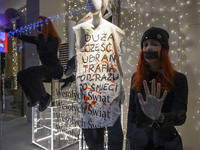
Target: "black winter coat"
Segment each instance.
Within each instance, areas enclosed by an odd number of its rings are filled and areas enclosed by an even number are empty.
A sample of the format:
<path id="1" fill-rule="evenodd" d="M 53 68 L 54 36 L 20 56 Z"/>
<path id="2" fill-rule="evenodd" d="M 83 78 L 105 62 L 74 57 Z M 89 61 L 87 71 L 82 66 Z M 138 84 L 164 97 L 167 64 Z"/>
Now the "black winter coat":
<path id="1" fill-rule="evenodd" d="M 21 35 L 15 33 L 15 37 L 29 43 L 35 44 L 37 47 L 37 52 L 39 56 L 40 60 L 43 66 L 44 65 L 51 66 L 60 65 L 60 62 L 57 56 L 58 48 L 58 46 L 59 42 L 57 37 L 49 37 L 46 43 L 43 39 L 43 34 L 39 34 L 39 40 L 35 40 L 37 39 L 33 36 Z"/>
<path id="2" fill-rule="evenodd" d="M 141 131 L 143 135 L 142 135 L 144 139 L 141 143 L 141 144 L 145 145 L 145 139 L 147 142 L 150 138 L 151 139 L 149 135 L 151 130 L 153 133 L 153 129 L 158 135 L 158 139 L 162 139 L 162 143 L 167 141 L 168 142 L 174 140 L 174 138 L 176 138 L 178 134 L 174 126 L 178 126 L 183 124 L 185 122 L 186 118 L 187 105 L 188 93 L 188 85 L 186 76 L 184 74 L 177 72 L 175 72 L 175 78 L 174 85 L 173 89 L 169 92 L 168 92 L 161 111 L 165 118 L 164 122 L 159 124 L 154 123 L 152 127 L 149 126 L 152 124 L 152 120 L 144 114 L 140 106 L 139 100 L 137 94 L 141 93 L 145 101 L 146 97 L 144 89 L 140 91 L 131 88 L 130 91 L 129 107 L 128 116 L 127 137 L 130 141 L 135 140 L 137 140 L 137 138 L 143 138 L 139 137 L 139 132 Z M 149 74 L 149 81 L 147 81 L 149 89 L 150 92 L 151 90 L 151 80 L 156 78 L 159 73 L 155 73 L 151 72 Z M 178 117 L 178 114 L 182 111 L 186 112 L 180 117 Z M 133 143 L 132 145 L 132 149 L 137 149 L 138 146 L 134 147 L 133 148 Z M 140 129 L 135 132 L 135 127 Z M 140 143 L 136 142 L 136 146 Z M 133 74 L 132 78 L 132 80 L 134 76 Z M 133 80 L 131 84 L 132 86 L 133 82 Z M 162 93 L 161 96 L 162 98 Z"/>

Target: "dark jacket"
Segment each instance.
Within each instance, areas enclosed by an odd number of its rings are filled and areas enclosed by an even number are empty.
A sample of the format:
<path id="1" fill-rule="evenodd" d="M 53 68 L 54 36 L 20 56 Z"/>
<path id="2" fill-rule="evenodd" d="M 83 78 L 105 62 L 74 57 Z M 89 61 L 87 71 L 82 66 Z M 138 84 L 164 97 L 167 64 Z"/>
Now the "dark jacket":
<path id="1" fill-rule="evenodd" d="M 43 34 L 39 34 L 39 38 L 38 42 L 34 36 L 21 35 L 15 34 L 14 36 L 17 38 L 29 43 L 35 44 L 37 47 L 37 51 L 39 55 L 40 60 L 43 66 L 44 65 L 51 66 L 60 65 L 60 62 L 57 56 L 58 48 L 59 41 L 57 37 L 49 37 L 46 43 L 45 42 L 43 39 Z"/>
<path id="2" fill-rule="evenodd" d="M 163 106 L 161 111 L 162 113 L 165 117 L 165 119 L 163 123 L 159 124 L 161 126 L 156 129 L 156 130 L 161 133 L 165 133 L 177 131 L 176 130 L 174 126 L 182 125 L 185 122 L 186 118 L 187 105 L 188 93 L 188 85 L 186 76 L 184 74 L 177 72 L 175 72 L 175 78 L 174 85 L 173 89 L 169 92 L 168 92 L 165 100 L 164 101 Z M 138 91 L 134 89 L 131 88 L 130 91 L 129 107 L 128 116 L 127 139 L 131 138 L 132 125 L 137 122 L 141 123 L 142 124 L 150 125 L 152 124 L 152 120 L 144 114 L 140 106 L 139 100 L 137 95 L 139 91 L 142 95 L 145 101 L 146 99 L 145 90 Z M 150 92 L 151 90 L 151 83 L 150 83 L 152 79 L 156 79 L 158 73 L 156 73 L 150 72 L 149 77 L 149 81 L 147 81 L 149 89 Z M 182 116 L 178 118 L 178 113 L 179 113 L 184 110 L 184 112 Z M 132 86 L 133 84 L 133 80 L 131 84 Z M 132 78 L 132 80 L 134 76 L 133 74 Z M 161 96 L 162 98 L 162 93 Z"/>

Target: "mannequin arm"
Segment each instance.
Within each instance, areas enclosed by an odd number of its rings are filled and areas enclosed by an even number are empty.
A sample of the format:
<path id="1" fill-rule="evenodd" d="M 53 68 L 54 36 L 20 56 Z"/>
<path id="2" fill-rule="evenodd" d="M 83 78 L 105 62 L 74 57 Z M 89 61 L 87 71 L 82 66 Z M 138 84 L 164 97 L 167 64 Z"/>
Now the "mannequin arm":
<path id="1" fill-rule="evenodd" d="M 74 21 L 68 21 L 67 26 L 67 31 L 68 43 L 68 47 L 69 61 L 74 55 L 75 57 L 75 37 L 74 33 L 73 28 L 76 24 L 76 22 Z"/>
<path id="2" fill-rule="evenodd" d="M 108 19 L 111 15 L 112 17 L 112 13 L 113 14 L 111 9 L 108 5 L 107 9 L 108 13 L 106 13 L 103 17 L 104 19 Z"/>

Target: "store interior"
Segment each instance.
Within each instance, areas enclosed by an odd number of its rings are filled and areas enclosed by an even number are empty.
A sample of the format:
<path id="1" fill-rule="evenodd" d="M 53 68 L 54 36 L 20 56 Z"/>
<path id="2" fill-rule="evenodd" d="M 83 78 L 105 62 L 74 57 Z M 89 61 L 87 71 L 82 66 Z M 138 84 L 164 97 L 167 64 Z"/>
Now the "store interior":
<path id="1" fill-rule="evenodd" d="M 121 113 L 121 122 L 124 135 L 126 135 L 130 88 L 131 78 L 137 67 L 138 57 L 141 49 L 140 44 L 141 37 L 144 31 L 151 27 L 160 27 L 166 29 L 169 33 L 170 37 L 169 41 L 170 47 L 169 56 L 176 70 L 186 75 L 189 88 L 187 117 L 186 122 L 182 125 L 176 127 L 182 139 L 184 150 L 198 150 L 200 146 L 200 77 L 199 53 L 200 45 L 200 38 L 199 34 L 200 22 L 200 0 L 172 0 L 174 1 L 166 0 L 120 0 L 109 0 L 109 4 L 112 11 L 112 18 L 111 22 L 116 25 L 124 31 L 125 35 L 121 43 L 123 52 L 122 56 L 123 80 L 125 95 L 125 100 L 122 106 Z M 47 145 L 43 146 L 39 144 L 32 144 L 33 138 L 33 118 L 37 111 L 27 107 L 27 99 L 17 81 L 16 75 L 18 71 L 31 66 L 40 65 L 38 56 L 35 50 L 35 46 L 10 37 L 8 37 L 7 47 L 7 51 L 1 50 L 1 83 L 0 126 L 0 150 L 13 150 L 26 149 L 30 150 L 49 149 Z M 29 35 L 34 35 L 35 31 L 33 25 L 37 17 L 41 15 L 51 18 L 64 46 L 68 42 L 67 31 L 67 22 L 71 20 L 77 22 L 85 16 L 89 11 L 85 0 L 0 0 L 0 18 L 10 9 L 14 10 L 20 14 L 21 18 L 21 29 Z M 72 95 L 76 85 L 72 85 L 71 88 L 63 92 L 60 96 L 76 101 Z M 69 150 L 79 149 L 79 140 L 63 148 Z M 52 93 L 51 84 L 45 83 L 46 90 L 50 93 Z M 62 82 L 55 91 L 63 84 Z M 6 35 L 0 32 L 3 37 Z M 126 140 L 126 136 L 124 136 L 124 141 Z M 39 114 L 42 116 L 47 114 Z M 57 94 L 55 97 L 58 98 Z M 51 111 L 49 107 L 49 112 Z"/>

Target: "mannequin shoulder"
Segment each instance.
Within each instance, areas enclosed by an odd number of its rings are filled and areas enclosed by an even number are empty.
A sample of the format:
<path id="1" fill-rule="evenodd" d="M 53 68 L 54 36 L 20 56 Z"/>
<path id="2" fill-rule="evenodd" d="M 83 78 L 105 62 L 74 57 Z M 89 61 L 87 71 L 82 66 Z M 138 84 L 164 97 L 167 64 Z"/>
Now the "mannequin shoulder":
<path id="1" fill-rule="evenodd" d="M 118 32 L 123 35 L 125 35 L 125 32 L 117 26 L 114 24 L 104 19 L 101 20 L 103 20 L 101 26 L 101 28 L 105 28 L 104 29 L 109 27 L 113 30 Z"/>
<path id="2" fill-rule="evenodd" d="M 73 30 L 84 29 L 86 29 L 92 26 L 92 22 L 91 19 L 87 21 L 79 24 L 73 27 Z"/>
<path id="3" fill-rule="evenodd" d="M 115 31 L 123 35 L 125 35 L 125 32 L 116 25 L 112 23 L 111 23 L 108 21 L 104 19 L 105 21 L 104 25 L 105 24 L 107 24 L 105 23 L 109 24 L 110 27 Z"/>

